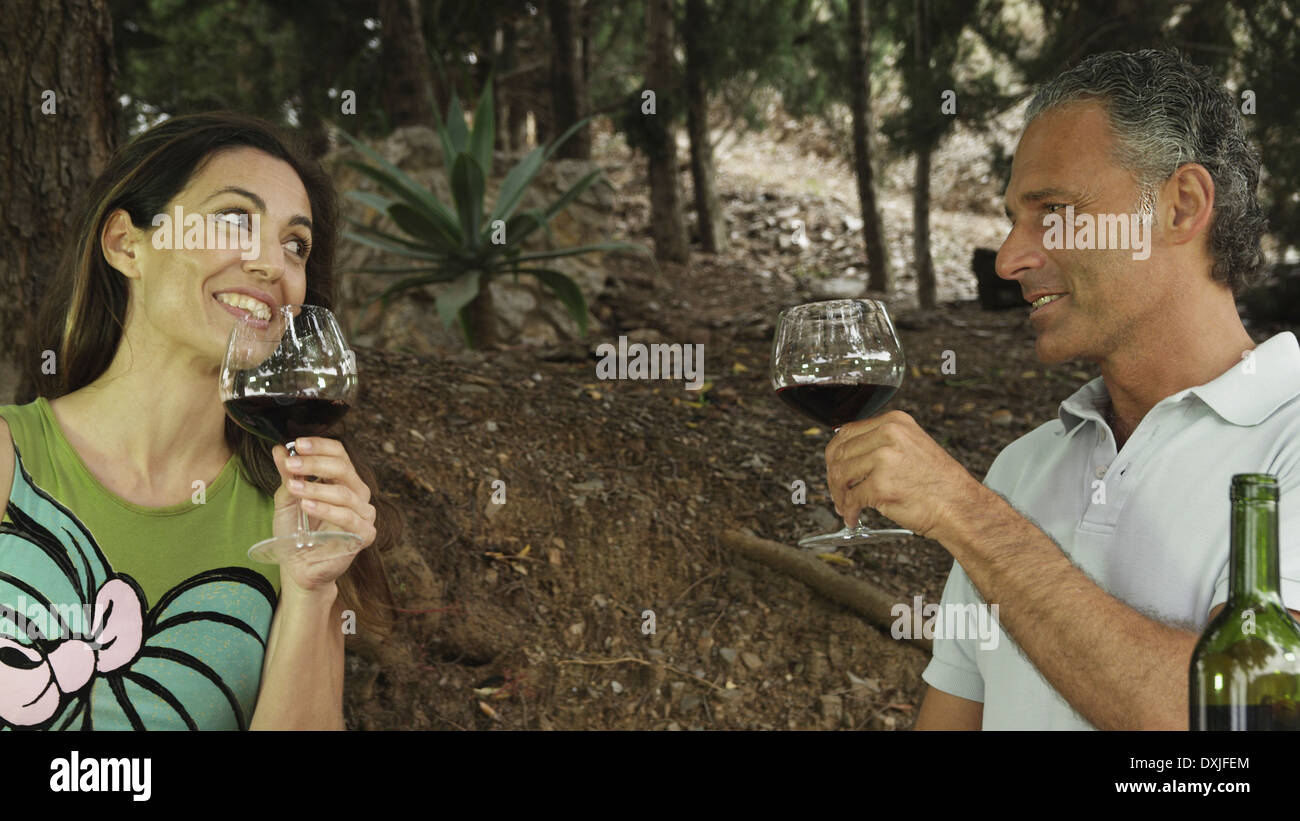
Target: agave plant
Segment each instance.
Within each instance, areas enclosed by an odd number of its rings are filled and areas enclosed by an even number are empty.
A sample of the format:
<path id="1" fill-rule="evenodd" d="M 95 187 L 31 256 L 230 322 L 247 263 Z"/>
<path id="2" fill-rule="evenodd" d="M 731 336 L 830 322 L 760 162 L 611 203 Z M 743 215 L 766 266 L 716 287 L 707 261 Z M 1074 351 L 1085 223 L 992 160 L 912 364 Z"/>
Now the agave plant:
<path id="1" fill-rule="evenodd" d="M 411 267 L 357 269 L 361 273 L 411 273 L 367 301 L 365 308 L 381 299 L 385 310 L 391 298 L 407 290 L 433 283 L 449 283 L 436 299 L 437 312 L 447 328 L 458 321 L 468 347 L 491 339 L 494 320 L 487 284 L 493 276 L 531 274 L 567 308 L 585 337 L 587 326 L 587 304 L 580 288 L 569 276 L 546 265 L 549 260 L 602 251 L 647 249 L 632 243 L 609 242 L 550 250 L 524 251 L 521 244 L 541 228 L 554 240 L 548 224 L 602 175 L 600 170 L 591 171 L 545 208 L 516 211 L 528 186 L 557 149 L 590 118 L 577 122 L 550 146 L 537 146 L 505 176 L 494 204 L 485 212 L 486 179 L 491 170 L 495 132 L 495 115 L 490 78 L 478 101 L 472 130 L 468 128 L 456 94 L 452 95 L 446 119 L 437 118 L 453 203 L 445 205 L 416 181 L 346 132 L 341 132 L 372 164 L 351 161 L 347 163 L 376 182 L 387 196 L 361 191 L 348 191 L 350 197 L 388 216 L 405 236 L 392 234 L 348 218 L 355 231 L 343 232 L 350 239 L 419 262 Z"/>

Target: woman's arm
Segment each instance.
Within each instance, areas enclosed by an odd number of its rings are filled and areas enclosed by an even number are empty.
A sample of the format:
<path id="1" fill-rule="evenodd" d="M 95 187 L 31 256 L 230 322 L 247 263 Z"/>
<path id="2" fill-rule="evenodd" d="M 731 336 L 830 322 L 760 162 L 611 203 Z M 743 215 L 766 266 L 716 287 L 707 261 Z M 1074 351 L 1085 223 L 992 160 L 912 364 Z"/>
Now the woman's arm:
<path id="1" fill-rule="evenodd" d="M 344 672 L 344 638 L 337 586 L 332 583 L 307 592 L 283 575 L 281 596 L 271 626 L 257 702 L 250 728 L 254 730 L 345 730 L 342 708 Z"/>
<path id="2" fill-rule="evenodd" d="M 250 729 L 345 729 L 342 713 L 344 658 L 343 613 L 335 580 L 349 568 L 356 555 L 345 555 L 310 564 L 291 560 L 280 565 L 281 595 L 272 623 L 263 665 L 262 682 Z M 375 541 L 375 507 L 369 503 L 370 490 L 358 476 L 341 442 L 317 437 L 298 438 L 299 456 L 290 462 L 285 447 L 277 444 L 271 453 L 283 480 L 275 495 L 274 533 L 278 538 L 292 535 L 298 524 L 297 500 L 302 498 L 310 530 L 341 530 L 358 535 L 361 550 Z M 325 481 L 305 482 L 298 477 L 317 476 Z"/>

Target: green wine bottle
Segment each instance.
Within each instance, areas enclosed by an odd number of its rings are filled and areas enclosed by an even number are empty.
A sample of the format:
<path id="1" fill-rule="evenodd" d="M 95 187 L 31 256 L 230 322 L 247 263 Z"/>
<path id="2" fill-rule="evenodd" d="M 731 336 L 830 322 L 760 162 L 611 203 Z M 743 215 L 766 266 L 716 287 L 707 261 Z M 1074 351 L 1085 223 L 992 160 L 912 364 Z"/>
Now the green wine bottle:
<path id="1" fill-rule="evenodd" d="M 1206 628 L 1193 651 L 1190 669 L 1190 730 L 1300 730 L 1300 627 L 1291 616 L 1280 597 L 1276 476 L 1265 474 L 1237 474 L 1231 484 L 1231 539 L 1229 596 L 1225 606 Z"/>

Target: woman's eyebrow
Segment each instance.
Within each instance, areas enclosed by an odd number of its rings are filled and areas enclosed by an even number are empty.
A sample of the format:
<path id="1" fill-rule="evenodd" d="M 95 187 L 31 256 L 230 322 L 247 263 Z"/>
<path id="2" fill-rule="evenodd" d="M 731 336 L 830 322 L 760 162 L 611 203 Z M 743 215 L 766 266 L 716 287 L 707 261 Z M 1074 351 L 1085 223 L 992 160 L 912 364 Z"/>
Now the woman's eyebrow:
<path id="1" fill-rule="evenodd" d="M 256 194 L 247 190 L 234 186 L 226 186 L 216 191 L 202 202 L 205 203 L 225 193 L 232 193 L 249 198 L 259 211 L 266 212 L 266 207 L 264 200 Z M 290 225 L 301 225 L 311 230 L 312 226 L 311 221 L 303 215 L 296 215 L 289 220 Z"/>

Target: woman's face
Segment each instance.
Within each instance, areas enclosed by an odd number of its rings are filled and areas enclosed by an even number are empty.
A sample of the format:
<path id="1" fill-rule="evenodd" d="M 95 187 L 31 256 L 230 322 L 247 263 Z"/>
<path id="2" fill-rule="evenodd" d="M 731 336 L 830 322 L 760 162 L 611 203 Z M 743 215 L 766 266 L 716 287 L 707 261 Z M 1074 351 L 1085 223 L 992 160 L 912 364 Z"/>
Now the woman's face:
<path id="1" fill-rule="evenodd" d="M 104 254 L 109 263 L 131 279 L 126 331 L 133 342 L 154 343 L 201 362 L 206 367 L 219 367 L 232 328 L 246 312 L 268 316 L 281 305 L 302 303 L 306 293 L 306 263 L 312 237 L 310 202 L 302 182 L 289 164 L 251 147 L 237 147 L 213 153 L 185 188 L 167 204 L 165 215 L 155 216 L 154 225 L 134 229 L 124 211 L 115 212 L 104 228 Z"/>

